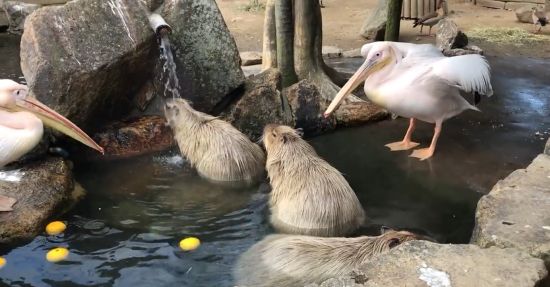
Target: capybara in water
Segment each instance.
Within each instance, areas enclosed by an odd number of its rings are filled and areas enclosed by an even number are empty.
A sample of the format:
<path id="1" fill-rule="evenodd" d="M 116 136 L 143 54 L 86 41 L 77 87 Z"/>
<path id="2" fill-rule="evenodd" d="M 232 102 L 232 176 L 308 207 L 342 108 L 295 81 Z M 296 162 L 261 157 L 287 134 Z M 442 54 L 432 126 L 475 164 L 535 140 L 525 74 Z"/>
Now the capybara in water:
<path id="1" fill-rule="evenodd" d="M 321 283 L 330 278 L 348 275 L 363 264 L 372 259 L 375 255 L 386 252 L 404 242 L 421 238 L 413 233 L 405 231 L 399 231 L 389 230 L 381 235 L 373 237 L 367 236 L 352 238 L 335 237 L 331 238 L 296 235 L 270 235 L 254 245 L 239 258 L 234 271 L 234 275 L 238 286 L 254 287 L 281 286 L 289 287 L 306 285 L 310 283 Z"/>
<path id="2" fill-rule="evenodd" d="M 197 170 L 201 176 L 216 181 L 255 181 L 265 174 L 264 169 L 265 155 L 261 148 L 252 142 L 243 134 L 230 124 L 213 116 L 194 110 L 186 100 L 180 99 L 172 99 L 166 101 L 165 114 L 168 123 L 172 128 L 181 152 Z"/>
<path id="3" fill-rule="evenodd" d="M 267 153 L 266 167 L 272 188 L 269 201 L 271 213 L 271 223 L 278 231 L 284 233 L 310 235 L 327 237 L 348 235 L 361 226 L 365 220 L 365 213 L 356 195 L 340 172 L 318 156 L 313 147 L 303 140 L 298 132 L 290 127 L 281 125 L 269 125 L 264 128 L 263 140 Z"/>

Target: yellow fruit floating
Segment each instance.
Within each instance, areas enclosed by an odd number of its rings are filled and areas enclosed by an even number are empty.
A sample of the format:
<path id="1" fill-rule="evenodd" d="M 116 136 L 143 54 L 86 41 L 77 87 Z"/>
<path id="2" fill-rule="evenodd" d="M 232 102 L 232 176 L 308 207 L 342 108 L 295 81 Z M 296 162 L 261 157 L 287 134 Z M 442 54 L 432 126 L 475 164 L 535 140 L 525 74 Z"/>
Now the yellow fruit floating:
<path id="1" fill-rule="evenodd" d="M 198 238 L 194 237 L 189 237 L 181 240 L 179 243 L 180 248 L 185 251 L 191 251 L 197 249 L 200 245 L 200 241 Z"/>
<path id="2" fill-rule="evenodd" d="M 65 231 L 66 227 L 66 226 L 63 222 L 59 221 L 55 221 L 50 223 L 46 226 L 46 230 L 47 234 L 52 235 L 56 235 L 61 233 Z"/>
<path id="3" fill-rule="evenodd" d="M 68 257 L 69 253 L 68 249 L 62 247 L 58 247 L 51 250 L 46 254 L 46 257 L 47 261 L 52 262 L 59 262 L 64 260 Z"/>
<path id="4" fill-rule="evenodd" d="M 0 258 L 0 269 L 4 267 L 5 266 L 7 262 L 5 258 L 1 257 Z"/>

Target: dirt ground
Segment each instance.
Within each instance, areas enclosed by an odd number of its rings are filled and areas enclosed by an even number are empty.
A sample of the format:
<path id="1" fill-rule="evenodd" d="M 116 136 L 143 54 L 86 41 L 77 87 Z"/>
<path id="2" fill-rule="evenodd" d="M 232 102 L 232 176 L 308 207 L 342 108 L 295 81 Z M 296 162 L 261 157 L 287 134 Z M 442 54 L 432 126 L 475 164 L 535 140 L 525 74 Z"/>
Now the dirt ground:
<path id="1" fill-rule="evenodd" d="M 359 34 L 360 26 L 377 4 L 378 0 L 324 0 L 325 8 L 322 9 L 323 17 L 323 45 L 340 47 L 345 50 L 358 48 L 366 42 Z M 261 51 L 261 45 L 264 11 L 249 12 L 242 9 L 250 0 L 216 0 L 219 6 L 230 30 L 235 38 L 240 51 Z M 517 21 L 514 11 L 485 8 L 468 3 L 464 3 L 451 0 L 449 4 L 450 18 L 456 22 L 466 34 L 475 29 L 492 27 L 497 28 L 518 28 L 531 32 L 533 28 L 532 24 L 521 23 Z M 543 30 L 540 41 L 520 44 L 505 44 L 476 39 L 471 39 L 470 43 L 482 47 L 487 55 L 527 56 L 541 58 L 550 58 L 550 27 L 546 26 Z M 419 27 L 412 29 L 413 21 L 401 21 L 401 41 L 420 43 L 435 43 L 435 37 L 418 36 Z"/>

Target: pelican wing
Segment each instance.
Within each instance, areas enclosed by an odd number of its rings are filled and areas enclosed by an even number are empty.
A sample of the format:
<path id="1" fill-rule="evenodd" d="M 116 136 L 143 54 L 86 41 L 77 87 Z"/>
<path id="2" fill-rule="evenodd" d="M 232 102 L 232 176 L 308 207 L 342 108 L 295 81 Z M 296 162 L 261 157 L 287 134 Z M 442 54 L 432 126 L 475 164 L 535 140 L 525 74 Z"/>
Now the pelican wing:
<path id="1" fill-rule="evenodd" d="M 466 92 L 477 92 L 482 95 L 491 96 L 493 93 L 492 87 L 490 81 L 490 68 L 488 63 L 484 57 L 476 54 L 466 55 L 453 57 L 443 58 L 437 61 L 432 64 L 433 73 L 444 80 Z"/>

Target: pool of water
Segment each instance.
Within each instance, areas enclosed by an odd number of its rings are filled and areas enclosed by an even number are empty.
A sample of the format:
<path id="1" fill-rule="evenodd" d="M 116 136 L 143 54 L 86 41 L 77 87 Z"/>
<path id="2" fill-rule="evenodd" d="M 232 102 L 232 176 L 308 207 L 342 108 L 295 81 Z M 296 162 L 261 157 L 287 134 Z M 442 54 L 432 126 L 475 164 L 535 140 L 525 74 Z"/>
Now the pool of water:
<path id="1" fill-rule="evenodd" d="M 0 249 L 0 254 L 10 262 L 0 272 L 0 285 L 19 286 L 234 286 L 231 270 L 237 257 L 253 244 L 273 231 L 269 225 L 265 203 L 269 187 L 266 183 L 250 186 L 220 186 L 199 178 L 174 151 L 123 161 L 79 165 L 75 171 L 77 179 L 88 192 L 87 196 L 69 213 L 59 219 L 68 222 L 68 230 L 61 236 L 40 236 L 14 247 Z M 437 154 L 433 159 L 423 162 L 408 157 L 408 152 L 390 153 L 382 144 L 400 139 L 408 124 L 404 118 L 361 127 L 344 129 L 309 140 L 319 153 L 344 174 L 364 205 L 372 226 L 384 225 L 417 231 L 431 236 L 441 242 L 467 243 L 473 226 L 476 203 L 481 196 L 489 191 L 493 184 L 513 170 L 524 166 L 542 149 L 550 127 L 549 106 L 550 80 L 544 76 L 548 62 L 525 58 L 491 58 L 496 96 L 481 102 L 483 113 L 467 112 L 445 123 Z M 44 253 L 56 246 L 68 247 L 71 253 L 69 260 L 58 264 L 47 263 Z M 179 251 L 178 241 L 187 236 L 196 236 L 202 240 L 201 248 L 193 252 Z M 421 124 L 414 139 L 427 146 L 432 134 L 432 125 Z M 18 66 L 0 69 L 0 76 L 17 79 L 20 75 Z M 354 69 L 361 63 L 355 59 L 331 63 L 340 68 Z M 0 56 L 4 51 L 3 38 L 0 42 Z"/>

